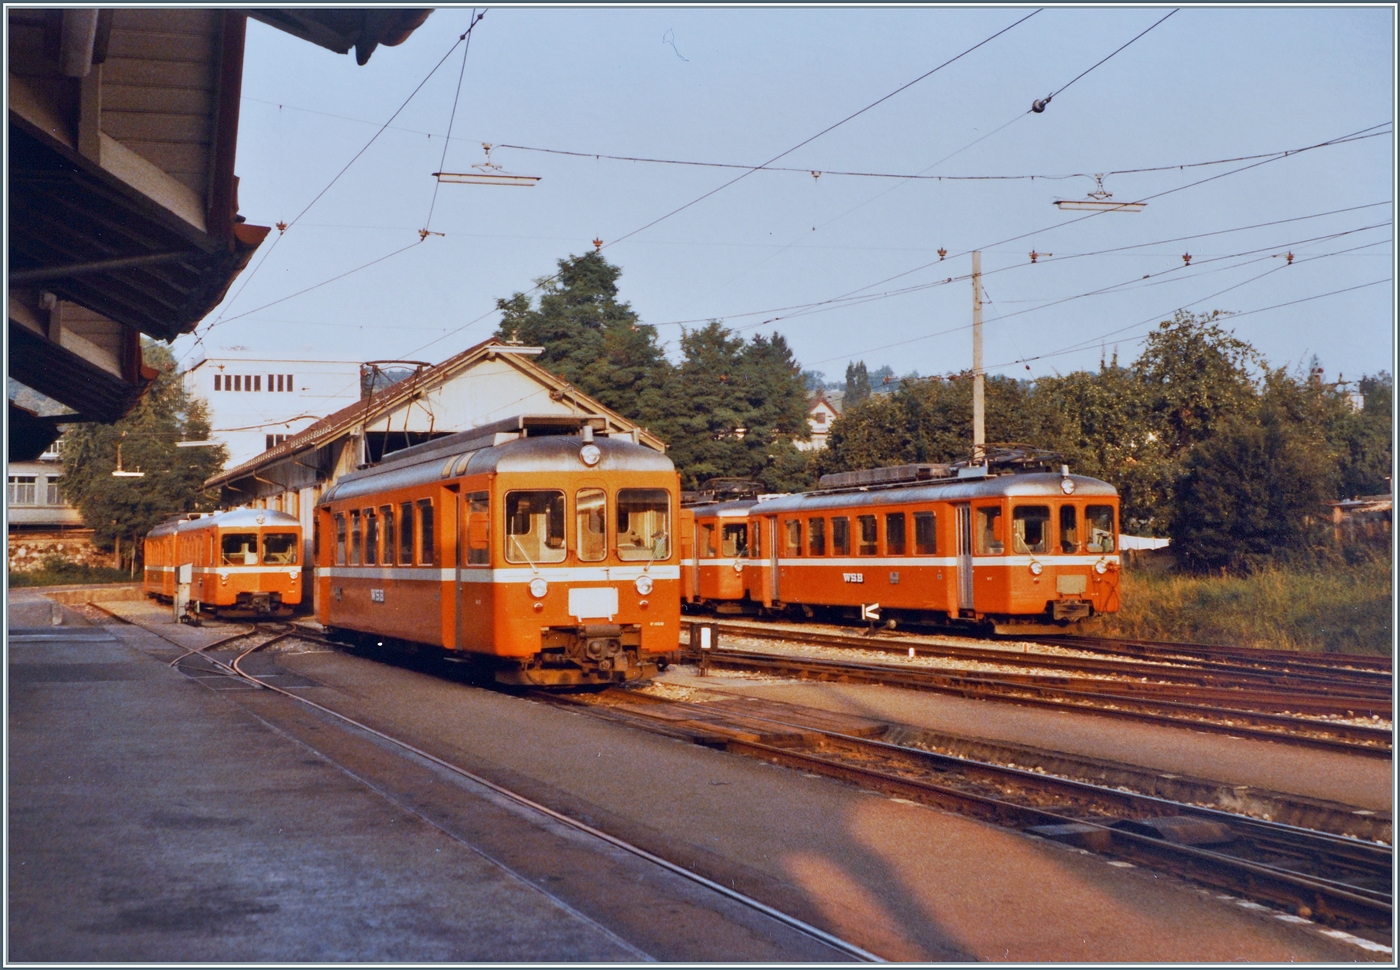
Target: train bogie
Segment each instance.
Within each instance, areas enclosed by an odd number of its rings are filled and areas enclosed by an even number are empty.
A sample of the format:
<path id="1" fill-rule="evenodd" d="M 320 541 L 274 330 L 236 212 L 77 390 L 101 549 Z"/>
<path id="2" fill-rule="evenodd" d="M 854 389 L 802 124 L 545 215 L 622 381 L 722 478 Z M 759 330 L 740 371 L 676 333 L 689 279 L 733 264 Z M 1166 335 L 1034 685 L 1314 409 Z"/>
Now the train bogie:
<path id="1" fill-rule="evenodd" d="M 623 438 L 593 437 L 591 425 L 580 419 L 580 434 L 509 435 L 480 428 L 408 450 L 375 468 L 344 478 L 324 496 L 317 513 L 317 613 L 323 624 L 350 639 L 441 649 L 448 658 L 478 664 L 503 683 L 552 686 L 629 682 L 652 677 L 678 650 L 680 570 L 674 535 L 679 504 L 678 478 L 669 458 Z"/>
<path id="2" fill-rule="evenodd" d="M 170 601 L 176 594 L 176 578 L 180 565 L 191 566 L 190 601 L 193 609 L 229 618 L 266 618 L 290 615 L 302 600 L 301 567 L 298 562 L 301 545 L 301 526 L 294 516 L 272 510 L 242 508 L 224 512 L 194 513 L 169 519 L 148 533 L 145 543 L 145 588 L 148 595 Z"/>

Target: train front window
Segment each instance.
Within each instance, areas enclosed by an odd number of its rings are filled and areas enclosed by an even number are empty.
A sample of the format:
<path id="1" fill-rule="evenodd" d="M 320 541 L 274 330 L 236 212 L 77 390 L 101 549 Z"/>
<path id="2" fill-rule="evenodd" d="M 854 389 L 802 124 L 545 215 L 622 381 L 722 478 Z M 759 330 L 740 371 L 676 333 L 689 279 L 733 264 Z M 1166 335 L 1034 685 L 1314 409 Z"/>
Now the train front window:
<path id="1" fill-rule="evenodd" d="M 297 554 L 298 538 L 295 533 L 266 533 L 263 537 L 263 560 L 265 564 L 282 565 L 291 565 L 297 563 Z"/>
<path id="2" fill-rule="evenodd" d="M 1087 536 L 1086 551 L 1092 553 L 1112 553 L 1115 549 L 1114 512 L 1112 506 L 1098 505 L 1089 505 L 1085 511 L 1085 517 Z"/>
<path id="3" fill-rule="evenodd" d="M 1014 553 L 1047 553 L 1050 548 L 1050 512 L 1048 506 L 1017 506 L 1013 511 L 1013 533 L 1012 544 Z"/>
<path id="4" fill-rule="evenodd" d="M 849 519 L 845 517 L 833 517 L 831 521 L 832 529 L 832 555 L 837 556 L 848 556 L 850 552 L 850 542 Z"/>
<path id="5" fill-rule="evenodd" d="M 466 495 L 467 523 L 467 565 L 489 565 L 490 561 L 489 537 L 490 533 L 489 502 L 489 492 L 477 492 Z"/>
<path id="6" fill-rule="evenodd" d="M 230 565 L 256 565 L 258 561 L 258 537 L 256 533 L 225 533 L 222 537 L 221 543 L 223 564 Z"/>
<path id="7" fill-rule="evenodd" d="M 727 558 L 741 558 L 747 556 L 747 543 L 748 527 L 746 523 L 731 524 L 722 525 L 722 542 L 723 556 Z"/>
<path id="8" fill-rule="evenodd" d="M 581 561 L 592 562 L 605 560 L 607 553 L 606 521 L 606 493 L 601 488 L 580 489 L 576 494 L 576 520 L 578 555 Z"/>
<path id="9" fill-rule="evenodd" d="M 809 548 L 809 556 L 822 556 L 826 555 L 825 540 L 825 520 L 821 518 L 810 518 L 808 522 Z"/>
<path id="10" fill-rule="evenodd" d="M 1072 554 L 1078 551 L 1078 536 L 1077 509 L 1071 505 L 1061 505 L 1059 513 L 1060 537 L 1060 551 L 1064 554 Z"/>
<path id="11" fill-rule="evenodd" d="M 563 491 L 548 490 L 510 491 L 505 498 L 506 532 L 506 558 L 509 562 L 533 564 L 564 561 L 567 551 L 565 545 L 565 500 Z"/>
<path id="12" fill-rule="evenodd" d="M 633 489 L 619 489 L 617 496 L 617 545 L 619 558 L 625 561 L 648 561 L 668 559 L 670 554 L 669 507 L 669 494 L 663 489 Z"/>
<path id="13" fill-rule="evenodd" d="M 857 518 L 859 532 L 858 555 L 865 556 L 878 555 L 878 529 L 876 515 L 862 515 Z"/>
<path id="14" fill-rule="evenodd" d="M 1001 555 L 1004 550 L 1002 519 L 1002 508 L 995 506 L 976 508 L 975 553 L 979 555 Z"/>

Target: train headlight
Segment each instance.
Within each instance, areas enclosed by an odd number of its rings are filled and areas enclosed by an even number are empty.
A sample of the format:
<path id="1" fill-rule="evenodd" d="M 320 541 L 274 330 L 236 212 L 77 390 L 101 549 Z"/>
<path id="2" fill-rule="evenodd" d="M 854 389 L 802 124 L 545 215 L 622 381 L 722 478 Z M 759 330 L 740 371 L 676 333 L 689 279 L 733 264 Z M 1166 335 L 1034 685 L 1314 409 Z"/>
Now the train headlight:
<path id="1" fill-rule="evenodd" d="M 1033 576 L 1040 576 L 1043 571 L 1043 564 L 1038 561 L 1033 560 L 1029 566 L 1029 570 Z"/>
<path id="2" fill-rule="evenodd" d="M 1099 560 L 1094 564 L 1093 569 L 1097 574 L 1102 575 L 1107 571 L 1107 563 L 1103 560 Z"/>
<path id="3" fill-rule="evenodd" d="M 548 590 L 548 583 L 543 577 L 536 577 L 530 581 L 528 588 L 532 596 L 538 599 L 544 597 Z"/>
<path id="4" fill-rule="evenodd" d="M 733 566 L 734 570 L 737 574 L 741 574 L 745 564 L 741 561 L 736 561 Z"/>
<path id="5" fill-rule="evenodd" d="M 641 575 L 635 581 L 635 585 L 638 593 L 645 596 L 650 594 L 655 586 L 652 578 L 647 575 Z"/>
<path id="6" fill-rule="evenodd" d="M 1061 480 L 1060 487 L 1064 494 L 1069 495 L 1075 491 L 1075 484 L 1073 480 L 1067 477 L 1066 477 Z"/>
<path id="7" fill-rule="evenodd" d="M 602 455 L 601 449 L 595 444 L 589 443 L 582 446 L 579 451 L 579 459 L 586 465 L 590 467 L 596 466 L 601 459 Z"/>

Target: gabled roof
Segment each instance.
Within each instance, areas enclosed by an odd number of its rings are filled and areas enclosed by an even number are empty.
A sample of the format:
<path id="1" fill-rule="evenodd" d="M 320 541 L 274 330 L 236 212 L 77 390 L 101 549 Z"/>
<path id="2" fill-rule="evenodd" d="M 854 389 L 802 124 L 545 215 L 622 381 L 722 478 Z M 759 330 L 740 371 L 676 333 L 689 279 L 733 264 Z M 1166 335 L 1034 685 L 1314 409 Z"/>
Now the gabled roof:
<path id="1" fill-rule="evenodd" d="M 575 401 L 583 411 L 605 416 L 620 429 L 638 428 L 640 443 L 664 453 L 666 444 L 658 437 L 641 429 L 633 422 L 579 391 L 566 381 L 536 364 L 520 351 L 527 349 L 501 343 L 492 337 L 436 365 L 427 368 L 364 399 L 323 418 L 280 444 L 251 460 L 217 475 L 205 482 L 207 487 L 217 487 L 275 464 L 292 455 L 321 447 L 404 406 L 424 391 L 442 384 L 481 361 L 499 357 L 550 390 Z"/>

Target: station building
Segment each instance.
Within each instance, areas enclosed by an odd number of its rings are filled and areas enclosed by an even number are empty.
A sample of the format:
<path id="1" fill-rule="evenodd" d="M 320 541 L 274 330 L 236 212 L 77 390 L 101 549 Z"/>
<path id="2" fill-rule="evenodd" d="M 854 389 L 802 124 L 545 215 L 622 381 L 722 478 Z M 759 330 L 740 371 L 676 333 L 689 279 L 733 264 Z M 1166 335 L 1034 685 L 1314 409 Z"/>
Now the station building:
<path id="1" fill-rule="evenodd" d="M 266 451 L 211 478 L 206 485 L 220 490 L 221 504 L 273 509 L 298 516 L 304 531 L 303 568 L 310 571 L 314 510 L 321 496 L 344 475 L 375 464 L 393 452 L 454 433 L 512 422 L 517 431 L 502 430 L 497 437 L 502 441 L 534 422 L 547 423 L 550 417 L 589 415 L 599 418 L 601 434 L 630 436 L 640 444 L 664 452 L 665 442 L 533 362 L 543 348 L 507 344 L 490 339 L 375 392 L 323 418 Z M 231 391 L 236 396 L 258 396 L 255 371 L 255 391 Z"/>

